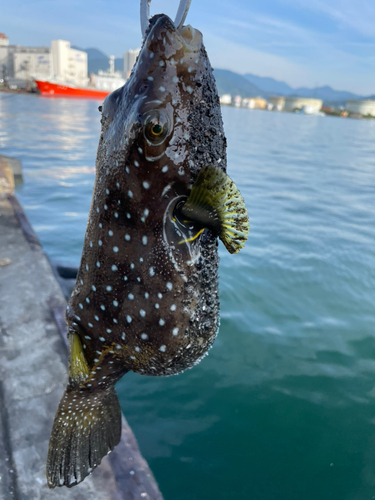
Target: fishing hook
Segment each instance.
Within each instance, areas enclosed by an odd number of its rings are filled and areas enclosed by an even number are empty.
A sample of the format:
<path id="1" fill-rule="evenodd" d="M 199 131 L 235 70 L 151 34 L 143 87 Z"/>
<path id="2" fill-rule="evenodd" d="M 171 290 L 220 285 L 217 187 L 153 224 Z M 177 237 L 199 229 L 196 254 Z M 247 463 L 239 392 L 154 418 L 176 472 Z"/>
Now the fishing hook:
<path id="1" fill-rule="evenodd" d="M 150 6 L 151 0 L 140 0 L 140 19 L 142 36 L 144 39 L 147 28 L 149 24 L 150 12 Z M 191 0 L 180 0 L 180 2 L 174 23 L 175 28 L 178 29 L 182 26 L 185 20 L 189 10 L 191 2 Z"/>

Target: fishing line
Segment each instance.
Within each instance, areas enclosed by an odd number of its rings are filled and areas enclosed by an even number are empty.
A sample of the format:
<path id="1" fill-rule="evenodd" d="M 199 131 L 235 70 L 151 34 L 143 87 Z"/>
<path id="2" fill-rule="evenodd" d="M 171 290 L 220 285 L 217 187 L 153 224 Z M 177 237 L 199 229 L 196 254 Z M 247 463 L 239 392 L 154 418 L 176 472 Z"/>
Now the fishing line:
<path id="1" fill-rule="evenodd" d="M 140 0 L 140 20 L 142 36 L 144 39 L 147 28 L 149 24 L 150 14 L 150 8 L 151 0 Z M 174 23 L 176 29 L 179 29 L 183 24 L 186 18 L 191 4 L 191 0 L 180 0 L 180 2 Z"/>

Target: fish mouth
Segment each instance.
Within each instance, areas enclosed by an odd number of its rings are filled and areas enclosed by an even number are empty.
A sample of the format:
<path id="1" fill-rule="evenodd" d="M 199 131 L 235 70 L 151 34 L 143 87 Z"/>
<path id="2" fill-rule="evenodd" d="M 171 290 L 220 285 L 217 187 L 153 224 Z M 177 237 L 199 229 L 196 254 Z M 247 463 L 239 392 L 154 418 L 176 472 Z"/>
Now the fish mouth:
<path id="1" fill-rule="evenodd" d="M 185 52 L 196 52 L 201 49 L 203 42 L 203 36 L 201 32 L 190 25 L 181 26 L 178 30 L 171 19 L 166 14 L 159 14 L 150 19 L 149 31 L 146 35 L 147 41 L 157 38 L 161 31 L 167 30 L 169 34 L 182 44 Z"/>
<path id="2" fill-rule="evenodd" d="M 186 50 L 195 51 L 201 47 L 203 41 L 203 37 L 201 32 L 195 29 L 190 25 L 182 26 L 179 30 L 176 30 L 176 32 L 180 36 L 183 43 L 186 49 Z"/>

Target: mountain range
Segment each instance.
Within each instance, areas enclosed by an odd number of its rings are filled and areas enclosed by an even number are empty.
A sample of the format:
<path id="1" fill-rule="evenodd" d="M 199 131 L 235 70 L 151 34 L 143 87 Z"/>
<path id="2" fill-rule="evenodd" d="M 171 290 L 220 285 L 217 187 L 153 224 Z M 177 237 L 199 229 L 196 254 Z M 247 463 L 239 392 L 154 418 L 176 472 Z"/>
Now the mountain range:
<path id="1" fill-rule="evenodd" d="M 375 96 L 366 97 L 342 90 L 336 90 L 328 86 L 323 86 L 310 88 L 304 87 L 294 88 L 282 81 L 269 77 L 262 77 L 249 73 L 243 75 L 224 69 L 215 69 L 214 74 L 216 81 L 219 95 L 227 94 L 236 95 L 243 97 L 262 97 L 266 98 L 272 95 L 287 96 L 312 97 L 323 99 L 325 105 L 336 105 L 345 104 L 346 99 L 374 99 Z M 100 70 L 106 71 L 109 67 L 109 57 L 100 50 L 95 48 L 81 49 L 77 47 L 72 48 L 85 51 L 88 56 L 88 73 L 96 73 Z M 123 58 L 115 58 L 115 70 L 123 72 Z"/>

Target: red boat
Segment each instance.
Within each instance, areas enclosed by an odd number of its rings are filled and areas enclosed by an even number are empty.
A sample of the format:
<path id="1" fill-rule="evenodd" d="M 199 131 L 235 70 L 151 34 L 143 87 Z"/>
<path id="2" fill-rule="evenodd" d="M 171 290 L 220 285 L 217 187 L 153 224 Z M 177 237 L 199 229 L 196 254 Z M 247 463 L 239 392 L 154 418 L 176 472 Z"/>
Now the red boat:
<path id="1" fill-rule="evenodd" d="M 110 91 L 98 90 L 94 88 L 86 87 L 88 88 L 71 86 L 55 83 L 49 81 L 45 81 L 35 80 L 41 95 L 53 97 L 53 96 L 60 97 L 62 96 L 67 97 L 90 98 L 97 99 L 103 99 L 112 92 Z"/>

